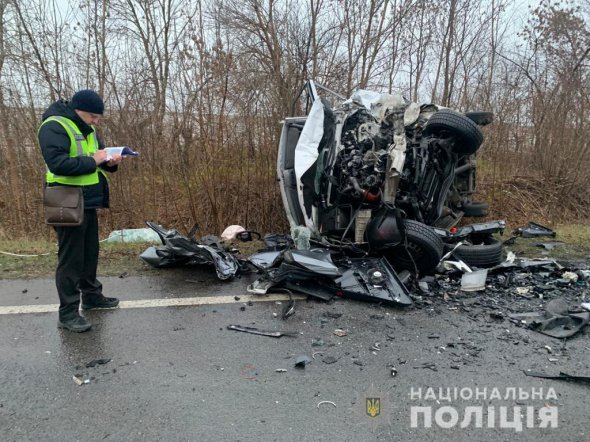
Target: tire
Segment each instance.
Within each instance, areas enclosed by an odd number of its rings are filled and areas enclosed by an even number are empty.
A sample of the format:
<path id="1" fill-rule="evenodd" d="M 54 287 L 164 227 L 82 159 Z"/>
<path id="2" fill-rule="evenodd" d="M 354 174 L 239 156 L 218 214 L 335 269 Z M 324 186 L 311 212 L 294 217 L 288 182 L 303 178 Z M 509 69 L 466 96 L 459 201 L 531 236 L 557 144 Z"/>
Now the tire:
<path id="1" fill-rule="evenodd" d="M 450 135 L 456 139 L 453 149 L 455 153 L 463 155 L 469 155 L 476 152 L 483 142 L 483 134 L 477 124 L 465 115 L 449 109 L 442 109 L 431 116 L 425 125 L 424 132 L 425 135 L 446 136 Z"/>
<path id="2" fill-rule="evenodd" d="M 489 204 L 484 202 L 464 202 L 462 206 L 462 211 L 464 212 L 464 216 L 469 217 L 482 217 L 486 216 L 488 212 Z"/>
<path id="3" fill-rule="evenodd" d="M 501 241 L 497 240 L 490 235 L 487 235 L 476 242 L 478 244 L 465 244 L 458 247 L 453 254 L 470 266 L 481 268 L 488 268 L 493 267 L 499 264 L 503 261 L 503 253 L 504 249 Z M 453 245 L 449 245 L 450 249 L 454 247 Z"/>
<path id="4" fill-rule="evenodd" d="M 443 254 L 444 244 L 433 228 L 417 221 L 409 220 L 404 220 L 403 225 L 405 233 L 405 237 L 401 244 L 387 250 L 384 255 L 397 271 L 406 270 L 413 272 L 417 270 L 420 275 L 432 274 L 437 266 Z"/>
<path id="5" fill-rule="evenodd" d="M 465 115 L 479 126 L 485 126 L 492 123 L 494 120 L 494 116 L 493 112 L 466 112 Z"/>

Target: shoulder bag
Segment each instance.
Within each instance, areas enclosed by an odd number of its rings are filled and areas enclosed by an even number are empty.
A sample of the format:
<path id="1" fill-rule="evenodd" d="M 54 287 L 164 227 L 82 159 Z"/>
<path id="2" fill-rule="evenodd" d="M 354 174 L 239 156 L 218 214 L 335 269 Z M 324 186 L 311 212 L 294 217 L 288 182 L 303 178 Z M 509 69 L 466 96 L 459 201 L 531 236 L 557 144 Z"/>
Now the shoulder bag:
<path id="1" fill-rule="evenodd" d="M 73 186 L 44 186 L 44 193 L 45 224 L 57 226 L 78 226 L 82 224 L 84 215 L 84 204 L 83 191 L 81 187 Z"/>

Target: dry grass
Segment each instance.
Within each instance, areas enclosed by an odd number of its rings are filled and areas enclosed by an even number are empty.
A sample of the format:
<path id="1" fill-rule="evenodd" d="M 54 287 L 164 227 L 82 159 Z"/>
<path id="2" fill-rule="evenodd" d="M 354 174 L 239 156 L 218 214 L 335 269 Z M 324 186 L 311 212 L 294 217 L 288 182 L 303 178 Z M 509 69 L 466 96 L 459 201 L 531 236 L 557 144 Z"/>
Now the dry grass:
<path id="1" fill-rule="evenodd" d="M 34 278 L 39 277 L 53 277 L 57 260 L 55 243 L 47 241 L 0 240 L 0 251 L 26 255 L 41 255 L 23 257 L 0 254 L 0 279 Z M 542 249 L 535 245 L 539 243 L 552 241 L 552 238 L 518 238 L 515 244 L 508 248 L 521 256 L 534 257 L 550 257 L 558 259 L 577 261 L 590 258 L 590 225 L 584 224 L 556 225 L 557 236 L 554 240 L 564 241 L 565 245 L 556 248 L 548 254 L 544 254 Z M 138 257 L 150 244 L 146 243 L 102 243 L 101 248 L 98 273 L 103 276 L 140 275 L 152 274 L 157 270 L 149 266 Z M 263 241 L 241 242 L 236 242 L 224 245 L 229 248 L 237 249 L 237 256 L 244 258 L 256 252 L 264 246 Z M 507 239 L 511 231 L 520 225 L 512 224 L 507 229 L 503 239 Z"/>

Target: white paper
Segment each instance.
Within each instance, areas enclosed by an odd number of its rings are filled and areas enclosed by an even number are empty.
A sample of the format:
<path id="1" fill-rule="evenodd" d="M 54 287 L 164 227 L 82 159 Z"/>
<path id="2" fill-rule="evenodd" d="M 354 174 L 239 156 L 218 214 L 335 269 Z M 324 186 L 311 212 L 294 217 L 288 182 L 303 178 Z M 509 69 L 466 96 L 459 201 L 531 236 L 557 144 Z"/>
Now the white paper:
<path id="1" fill-rule="evenodd" d="M 107 153 L 107 160 L 110 160 L 113 156 L 117 155 L 121 155 L 123 151 L 124 147 L 108 147 L 104 149 Z"/>

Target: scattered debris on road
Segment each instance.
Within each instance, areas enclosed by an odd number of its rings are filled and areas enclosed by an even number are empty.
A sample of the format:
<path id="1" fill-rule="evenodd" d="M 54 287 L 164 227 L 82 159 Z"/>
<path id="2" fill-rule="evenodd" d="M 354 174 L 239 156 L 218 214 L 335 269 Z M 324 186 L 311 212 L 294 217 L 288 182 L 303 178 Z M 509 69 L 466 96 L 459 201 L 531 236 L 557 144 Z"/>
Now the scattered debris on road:
<path id="1" fill-rule="evenodd" d="M 106 359 L 95 359 L 85 364 L 85 367 L 88 368 L 94 367 L 98 365 L 104 365 L 111 361 L 111 359 L 110 358 Z"/>
<path id="2" fill-rule="evenodd" d="M 79 386 L 90 383 L 90 381 L 89 379 L 85 379 L 81 376 L 83 375 L 73 375 L 73 380 L 75 384 Z"/>
<path id="3" fill-rule="evenodd" d="M 317 405 L 318 410 L 322 404 L 329 404 L 334 406 L 334 408 L 337 408 L 337 406 L 334 402 L 330 401 L 320 401 Z"/>
<path id="4" fill-rule="evenodd" d="M 261 330 L 256 328 L 237 325 L 228 325 L 227 329 L 258 335 L 279 338 L 283 336 L 297 336 L 298 334 L 297 332 L 277 331 L 271 331 Z"/>
<path id="5" fill-rule="evenodd" d="M 304 367 L 312 362 L 313 361 L 309 357 L 305 355 L 301 355 L 296 358 L 294 366 L 297 368 L 306 368 Z"/>
<path id="6" fill-rule="evenodd" d="M 561 380 L 577 382 L 586 383 L 590 383 L 590 376 L 583 376 L 571 375 L 563 372 L 559 372 L 559 374 L 555 375 L 548 374 L 546 373 L 529 370 L 523 370 L 524 374 L 527 376 L 540 378 Z"/>

